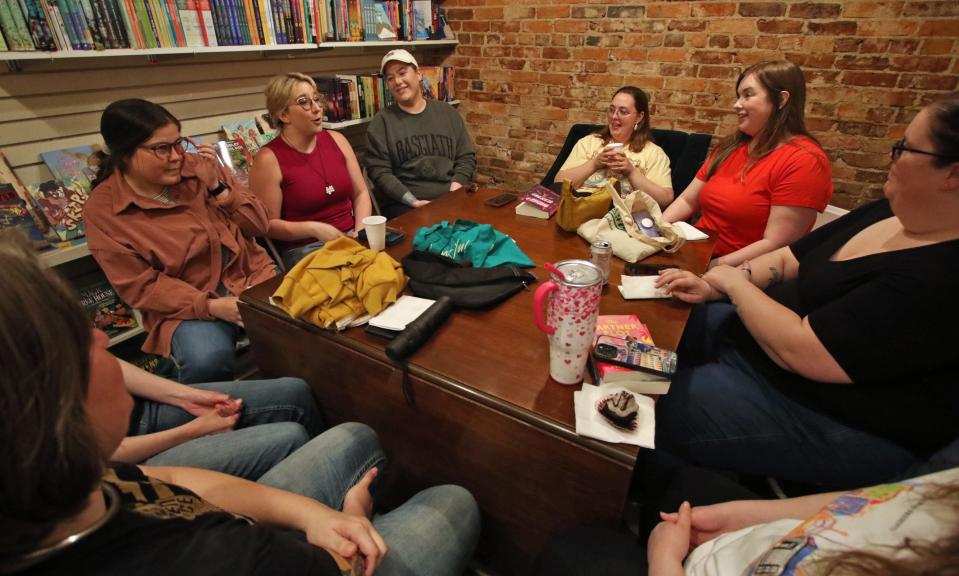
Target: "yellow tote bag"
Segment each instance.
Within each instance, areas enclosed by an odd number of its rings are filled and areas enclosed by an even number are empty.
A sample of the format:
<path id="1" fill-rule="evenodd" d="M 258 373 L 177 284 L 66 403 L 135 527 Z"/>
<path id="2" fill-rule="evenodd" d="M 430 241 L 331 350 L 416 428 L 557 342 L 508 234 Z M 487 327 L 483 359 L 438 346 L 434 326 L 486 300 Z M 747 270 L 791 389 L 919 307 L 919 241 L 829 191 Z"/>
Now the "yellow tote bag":
<path id="1" fill-rule="evenodd" d="M 571 183 L 568 179 L 563 181 L 560 204 L 557 215 L 557 224 L 566 231 L 575 231 L 585 222 L 602 217 L 610 210 L 611 196 L 617 194 L 614 187 L 616 180 L 611 178 L 605 182 L 603 186 L 595 188 L 582 188 L 574 192 L 571 188 Z"/>

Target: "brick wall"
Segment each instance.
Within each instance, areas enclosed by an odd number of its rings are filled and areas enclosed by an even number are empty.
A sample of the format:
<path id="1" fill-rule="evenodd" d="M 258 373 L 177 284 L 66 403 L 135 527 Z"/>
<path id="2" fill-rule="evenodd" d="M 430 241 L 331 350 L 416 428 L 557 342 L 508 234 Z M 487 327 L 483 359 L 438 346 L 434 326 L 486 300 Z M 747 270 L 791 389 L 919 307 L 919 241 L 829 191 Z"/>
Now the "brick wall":
<path id="1" fill-rule="evenodd" d="M 457 68 L 457 92 L 477 149 L 480 172 L 494 177 L 506 189 L 521 190 L 538 181 L 550 166 L 571 124 L 579 122 L 605 123 L 605 109 L 615 88 L 627 84 L 639 85 L 651 95 L 653 126 L 725 136 L 734 130 L 734 83 L 743 67 L 761 60 L 786 59 L 802 66 L 807 78 L 807 124 L 832 158 L 836 191 L 832 202 L 848 208 L 880 195 L 888 163 L 888 149 L 923 103 L 938 94 L 959 89 L 959 1 L 722 2 L 656 2 L 632 4 L 554 0 L 444 0 L 460 44 L 450 62 Z"/>

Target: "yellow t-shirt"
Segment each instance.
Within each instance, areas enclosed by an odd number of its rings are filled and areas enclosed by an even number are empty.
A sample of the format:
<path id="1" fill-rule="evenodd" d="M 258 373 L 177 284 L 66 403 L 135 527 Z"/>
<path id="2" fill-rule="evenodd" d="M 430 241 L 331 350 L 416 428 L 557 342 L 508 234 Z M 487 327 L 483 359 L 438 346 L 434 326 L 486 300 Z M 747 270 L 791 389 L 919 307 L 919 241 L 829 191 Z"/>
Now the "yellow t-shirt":
<path id="1" fill-rule="evenodd" d="M 668 188 L 672 188 L 670 162 L 664 150 L 652 142 L 647 142 L 640 152 L 633 152 L 627 147 L 623 148 L 627 158 L 635 167 L 639 168 L 648 179 L 660 186 Z M 603 140 L 594 133 L 579 140 L 562 166 L 561 170 L 577 167 L 599 155 L 604 147 Z M 595 172 L 587 178 L 582 187 L 598 187 L 611 176 L 610 171 L 604 168 Z M 631 184 L 624 178 L 621 183 L 621 192 L 624 196 L 632 191 Z"/>

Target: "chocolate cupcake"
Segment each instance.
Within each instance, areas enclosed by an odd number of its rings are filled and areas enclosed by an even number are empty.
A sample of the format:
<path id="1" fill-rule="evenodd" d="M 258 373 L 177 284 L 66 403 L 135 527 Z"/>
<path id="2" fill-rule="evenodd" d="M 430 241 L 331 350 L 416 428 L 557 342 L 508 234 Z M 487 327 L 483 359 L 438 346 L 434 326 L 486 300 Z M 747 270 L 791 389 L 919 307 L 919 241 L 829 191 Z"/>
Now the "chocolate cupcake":
<path id="1" fill-rule="evenodd" d="M 634 430 L 637 428 L 639 407 L 633 394 L 627 391 L 621 391 L 618 393 L 609 395 L 601 399 L 597 405 L 598 412 L 606 418 L 609 422 L 618 427 L 627 430 Z"/>

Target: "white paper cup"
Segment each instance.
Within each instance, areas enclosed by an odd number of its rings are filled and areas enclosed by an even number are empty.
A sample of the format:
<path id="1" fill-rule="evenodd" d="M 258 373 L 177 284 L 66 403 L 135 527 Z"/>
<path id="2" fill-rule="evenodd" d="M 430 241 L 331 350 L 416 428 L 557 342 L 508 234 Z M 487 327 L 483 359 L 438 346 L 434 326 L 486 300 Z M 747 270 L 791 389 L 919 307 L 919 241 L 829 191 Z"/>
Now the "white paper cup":
<path id="1" fill-rule="evenodd" d="M 376 251 L 382 251 L 385 247 L 386 216 L 374 215 L 363 218 L 362 222 L 366 231 L 367 239 L 370 249 Z"/>

